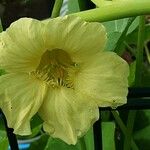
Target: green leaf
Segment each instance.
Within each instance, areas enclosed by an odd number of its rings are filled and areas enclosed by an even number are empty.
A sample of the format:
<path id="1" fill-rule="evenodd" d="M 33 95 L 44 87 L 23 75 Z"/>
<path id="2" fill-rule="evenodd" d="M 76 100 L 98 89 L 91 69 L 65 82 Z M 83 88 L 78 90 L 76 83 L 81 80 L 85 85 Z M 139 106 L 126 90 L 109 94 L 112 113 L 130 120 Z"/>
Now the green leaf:
<path id="1" fill-rule="evenodd" d="M 84 141 L 86 146 L 86 150 L 94 150 L 94 139 L 93 135 L 94 135 L 92 127 L 83 138 Z M 84 149 L 83 148 L 83 150 L 84 150 Z"/>
<path id="2" fill-rule="evenodd" d="M 150 125 L 150 110 L 138 110 L 137 113 L 135 120 L 134 132 L 137 132 Z M 123 115 L 122 117 L 124 117 Z"/>
<path id="3" fill-rule="evenodd" d="M 68 0 L 68 13 L 66 14 L 76 13 L 74 12 L 79 12 L 80 11 L 79 7 L 78 0 Z"/>
<path id="4" fill-rule="evenodd" d="M 44 134 L 40 137 L 41 138 L 36 141 L 32 143 L 31 144 L 29 150 L 44 150 L 49 138 L 49 136 L 45 134 Z"/>
<path id="5" fill-rule="evenodd" d="M 81 149 L 81 146 L 79 141 L 76 145 L 69 145 L 58 139 L 49 138 L 48 142 L 44 150 L 87 150 L 85 149 Z"/>
<path id="6" fill-rule="evenodd" d="M 112 21 L 106 22 L 103 23 L 106 28 L 108 33 L 110 33 L 117 32 L 122 33 L 125 28 L 127 24 L 127 21 L 130 19 L 126 18 L 125 19 L 121 19 Z"/>
<path id="7" fill-rule="evenodd" d="M 103 24 L 106 28 L 107 33 L 108 37 L 108 41 L 106 46 L 106 50 L 107 50 L 111 51 L 115 49 L 117 43 L 122 34 L 122 33 L 126 27 L 128 23 L 128 20 L 130 19 L 126 18 L 124 19 L 116 20 L 103 23 Z"/>
<path id="8" fill-rule="evenodd" d="M 114 32 L 109 34 L 108 32 L 108 40 L 106 46 L 106 50 L 113 51 L 115 49 L 117 42 L 119 39 L 121 35 L 122 34 L 118 32 Z"/>
<path id="9" fill-rule="evenodd" d="M 103 150 L 115 150 L 115 142 L 114 138 L 115 128 L 115 123 L 113 122 L 102 122 L 102 137 L 103 141 L 102 139 L 103 145 Z"/>
<path id="10" fill-rule="evenodd" d="M 150 146 L 150 141 L 149 143 L 150 139 L 150 135 L 149 137 L 150 129 L 150 125 L 140 131 L 136 133 L 134 137 L 138 146 L 140 150 L 149 150 Z"/>
<path id="11" fill-rule="evenodd" d="M 1 131 L 0 129 L 0 150 L 8 150 L 8 144 L 9 146 L 8 141 L 6 134 L 6 132 L 5 131 Z"/>
<path id="12" fill-rule="evenodd" d="M 137 40 L 138 30 L 134 30 L 132 33 L 128 34 L 127 39 L 126 37 L 126 42 L 129 44 L 135 44 L 136 45 L 137 44 Z M 144 39 L 147 43 L 148 42 L 150 41 L 150 26 L 148 23 L 145 28 L 145 35 Z"/>
<path id="13" fill-rule="evenodd" d="M 132 33 L 136 28 L 137 30 L 137 28 L 139 24 L 139 17 L 136 17 L 136 18 L 132 23 L 129 28 L 127 34 L 128 34 Z"/>
<path id="14" fill-rule="evenodd" d="M 115 51 L 118 55 L 122 55 L 124 51 L 125 51 L 123 42 L 125 41 L 128 30 L 132 23 L 135 19 L 136 18 L 129 18 L 127 24 L 122 33 L 118 41 L 117 42 L 116 46 L 114 50 L 114 53 Z"/>
<path id="15" fill-rule="evenodd" d="M 94 150 L 94 144 L 93 135 L 93 131 L 94 130 L 90 129 L 87 134 L 83 137 L 78 139 L 78 141 L 76 145 L 69 145 L 62 141 L 62 140 L 54 138 L 49 137 L 48 141 L 44 149 L 40 149 L 43 150 Z"/>
<path id="16" fill-rule="evenodd" d="M 20 135 L 17 136 L 19 140 L 20 139 L 28 139 L 32 138 L 41 133 L 42 124 L 43 122 L 39 116 L 38 115 L 37 113 L 36 116 L 35 114 L 31 121 L 31 126 L 32 134 L 28 136 L 18 136 Z"/>

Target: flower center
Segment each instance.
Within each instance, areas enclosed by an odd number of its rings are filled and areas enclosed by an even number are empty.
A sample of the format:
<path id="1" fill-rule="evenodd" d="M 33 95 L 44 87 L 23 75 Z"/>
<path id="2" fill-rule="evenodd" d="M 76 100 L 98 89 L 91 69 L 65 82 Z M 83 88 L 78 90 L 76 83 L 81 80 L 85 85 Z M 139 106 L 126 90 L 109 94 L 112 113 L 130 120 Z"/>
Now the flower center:
<path id="1" fill-rule="evenodd" d="M 63 50 L 59 49 L 55 49 L 51 51 L 48 50 L 42 55 L 39 66 L 37 67 L 35 71 L 31 72 L 31 74 L 32 74 L 37 78 L 44 81 L 47 84 L 52 87 L 55 87 L 64 86 L 68 88 L 73 88 L 73 82 L 72 82 L 69 74 L 69 70 L 73 70 L 76 68 L 76 64 L 73 62 L 72 61 L 68 53 Z"/>

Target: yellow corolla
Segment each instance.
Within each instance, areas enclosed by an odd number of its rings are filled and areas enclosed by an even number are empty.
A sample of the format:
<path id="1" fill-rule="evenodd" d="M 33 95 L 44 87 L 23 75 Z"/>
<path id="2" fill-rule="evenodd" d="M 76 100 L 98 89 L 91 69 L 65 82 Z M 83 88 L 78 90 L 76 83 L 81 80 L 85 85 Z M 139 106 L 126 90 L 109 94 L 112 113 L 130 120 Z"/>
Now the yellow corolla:
<path id="1" fill-rule="evenodd" d="M 92 23 L 86 22 L 77 17 L 67 17 L 61 17 L 44 22 L 29 18 L 23 18 L 11 24 L 11 26 L 5 31 L 0 34 L 0 66 L 6 70 L 7 74 L 0 76 L 0 82 L 1 108 L 7 119 L 9 127 L 14 128 L 14 133 L 21 135 L 27 135 L 31 134 L 30 124 L 30 120 L 37 112 L 43 120 L 43 129 L 53 137 L 59 138 L 69 144 L 74 144 L 77 142 L 77 138 L 85 134 L 87 131 L 99 117 L 98 107 L 103 107 L 107 106 L 114 107 L 126 103 L 128 67 L 127 63 L 113 52 L 104 51 L 104 47 L 106 42 L 106 34 L 104 26 L 99 23 Z"/>

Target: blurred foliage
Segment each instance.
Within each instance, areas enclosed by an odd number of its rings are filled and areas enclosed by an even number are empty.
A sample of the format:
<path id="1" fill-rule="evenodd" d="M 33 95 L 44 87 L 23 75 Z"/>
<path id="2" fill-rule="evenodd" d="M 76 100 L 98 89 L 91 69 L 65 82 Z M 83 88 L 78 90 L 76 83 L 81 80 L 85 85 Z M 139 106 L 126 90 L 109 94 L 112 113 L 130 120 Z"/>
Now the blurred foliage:
<path id="1" fill-rule="evenodd" d="M 0 129 L 0 150 L 8 150 L 8 141 L 5 131 L 1 131 Z"/>
<path id="2" fill-rule="evenodd" d="M 30 17 L 35 18 L 40 20 L 43 19 L 50 17 L 54 3 L 54 0 L 21 0 L 1 0 L 0 3 L 0 8 L 3 8 L 3 11 L 1 11 L 1 17 L 4 30 L 5 29 L 14 21 L 22 17 Z"/>
<path id="3" fill-rule="evenodd" d="M 92 128 L 85 136 L 79 139 L 76 145 L 69 145 L 62 141 L 58 139 L 51 138 L 49 135 L 43 134 L 40 138 L 40 139 L 36 141 L 31 144 L 29 150 L 38 150 L 36 149 L 41 150 L 94 150 L 93 141 L 93 139 Z"/>
<path id="4" fill-rule="evenodd" d="M 5 129 L 4 122 L 2 118 L 2 116 L 0 113 L 0 150 L 8 150 L 8 141 Z"/>
<path id="5" fill-rule="evenodd" d="M 1 20 L 0 18 L 0 32 L 4 31 L 3 30 Z"/>
<path id="6" fill-rule="evenodd" d="M 94 3 L 93 4 L 91 0 L 78 0 L 80 11 L 87 10 L 91 9 L 96 7 Z"/>

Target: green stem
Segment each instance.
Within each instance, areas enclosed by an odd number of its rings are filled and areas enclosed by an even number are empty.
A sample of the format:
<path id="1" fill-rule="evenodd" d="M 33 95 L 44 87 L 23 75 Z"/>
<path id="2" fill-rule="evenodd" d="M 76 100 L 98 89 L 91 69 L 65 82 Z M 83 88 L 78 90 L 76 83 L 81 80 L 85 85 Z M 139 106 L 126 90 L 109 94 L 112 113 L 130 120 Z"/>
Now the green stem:
<path id="1" fill-rule="evenodd" d="M 123 43 L 127 48 L 130 52 L 132 54 L 135 56 L 136 55 L 133 48 L 125 41 Z"/>
<path id="2" fill-rule="evenodd" d="M 143 56 L 144 41 L 145 29 L 145 18 L 144 16 L 140 16 L 139 24 L 138 39 L 137 47 L 136 60 L 136 65 L 135 80 L 135 86 L 140 86 L 141 84 L 142 72 Z"/>
<path id="3" fill-rule="evenodd" d="M 83 136 L 80 140 L 80 142 L 81 150 L 85 150 L 86 148 L 86 146 Z"/>
<path id="4" fill-rule="evenodd" d="M 128 116 L 127 127 L 128 133 L 125 138 L 124 145 L 124 150 L 130 150 L 131 148 L 131 143 L 133 130 L 135 117 L 136 117 L 136 110 L 132 111 L 134 110 L 130 110 Z"/>
<path id="5" fill-rule="evenodd" d="M 144 16 L 140 16 L 139 24 L 138 39 L 137 47 L 136 60 L 136 64 L 135 81 L 135 86 L 139 86 L 141 85 L 142 73 L 143 56 L 144 41 L 145 29 L 145 18 Z M 128 116 L 127 127 L 128 133 L 126 137 L 125 136 L 124 146 L 124 150 L 130 150 L 131 146 L 132 135 L 134 123 L 136 115 L 136 111 L 134 111 L 130 110 Z"/>
<path id="6" fill-rule="evenodd" d="M 114 111 L 111 111 L 117 123 L 125 136 L 126 138 L 127 136 L 129 133 L 129 132 L 121 119 L 118 114 L 117 111 L 113 110 Z M 133 139 L 131 137 L 131 146 L 133 150 L 138 150 L 138 148 Z"/>
<path id="7" fill-rule="evenodd" d="M 1 19 L 0 20 L 0 32 L 4 31 L 3 30 Z"/>
<path id="8" fill-rule="evenodd" d="M 142 15 L 150 14 L 150 0 L 143 0 L 139 1 L 129 0 L 127 1 L 123 0 L 125 1 L 120 1 L 112 2 L 111 4 L 107 5 L 103 5 L 99 8 L 89 10 L 76 13 L 69 15 L 74 15 L 78 16 L 87 21 L 101 21 L 101 22 L 113 20 L 119 19 L 127 17 Z"/>
<path id="9" fill-rule="evenodd" d="M 150 65 L 150 54 L 149 50 L 147 46 L 147 44 L 145 44 L 145 50 L 147 58 L 147 59 Z"/>
<path id="10" fill-rule="evenodd" d="M 121 35 L 116 45 L 117 45 L 114 50 L 114 52 L 115 52 L 119 55 L 121 56 L 123 54 L 124 50 L 123 48 L 122 50 L 123 40 L 124 42 L 128 31 L 128 30 L 132 23 L 135 19 L 135 17 L 131 18 L 129 18 L 129 19 L 126 26 Z"/>
<path id="11" fill-rule="evenodd" d="M 60 15 L 60 11 L 63 3 L 63 0 L 55 0 L 55 2 L 51 16 L 51 18 L 54 18 L 59 16 Z"/>

